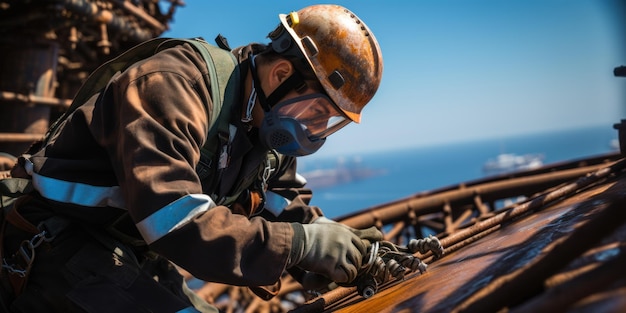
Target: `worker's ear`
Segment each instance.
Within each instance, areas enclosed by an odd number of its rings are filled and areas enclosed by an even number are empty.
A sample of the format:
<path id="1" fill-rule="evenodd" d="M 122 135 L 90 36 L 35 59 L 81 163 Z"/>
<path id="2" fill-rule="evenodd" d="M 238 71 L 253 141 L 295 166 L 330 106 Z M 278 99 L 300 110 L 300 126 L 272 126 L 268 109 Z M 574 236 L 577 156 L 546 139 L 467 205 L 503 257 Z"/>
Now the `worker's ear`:
<path id="1" fill-rule="evenodd" d="M 270 77 L 269 76 L 270 88 L 273 90 L 279 86 L 283 82 L 293 74 L 294 70 L 293 66 L 289 60 L 283 59 L 279 59 L 273 62 L 269 73 Z"/>

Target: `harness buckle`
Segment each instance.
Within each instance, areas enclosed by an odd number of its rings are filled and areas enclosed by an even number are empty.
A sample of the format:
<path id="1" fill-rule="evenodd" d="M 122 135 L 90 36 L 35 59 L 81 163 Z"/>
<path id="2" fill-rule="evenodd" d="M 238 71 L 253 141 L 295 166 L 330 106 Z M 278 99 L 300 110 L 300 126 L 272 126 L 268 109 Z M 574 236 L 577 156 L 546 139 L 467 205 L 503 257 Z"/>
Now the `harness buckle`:
<path id="1" fill-rule="evenodd" d="M 45 242 L 53 241 L 54 237 L 48 237 L 47 232 L 44 230 L 39 233 L 34 235 L 30 240 L 23 240 L 20 245 L 16 253 L 11 257 L 10 262 L 4 257 L 2 261 L 2 268 L 6 269 L 9 273 L 17 275 L 21 277 L 26 277 L 35 259 L 35 249 Z"/>
<path id="2" fill-rule="evenodd" d="M 269 158 L 269 156 L 266 160 L 264 168 L 261 174 L 261 181 L 263 193 L 267 190 L 268 181 L 276 170 L 277 169 L 272 166 L 273 165 Z"/>

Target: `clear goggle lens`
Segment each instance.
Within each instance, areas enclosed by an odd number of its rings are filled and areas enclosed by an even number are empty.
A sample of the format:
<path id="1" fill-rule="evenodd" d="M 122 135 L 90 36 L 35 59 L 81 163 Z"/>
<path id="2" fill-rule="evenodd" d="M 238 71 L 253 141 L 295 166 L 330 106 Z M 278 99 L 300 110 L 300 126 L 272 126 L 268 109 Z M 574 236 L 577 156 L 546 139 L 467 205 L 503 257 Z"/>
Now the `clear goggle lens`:
<path id="1" fill-rule="evenodd" d="M 326 95 L 319 93 L 315 93 L 294 98 L 279 103 L 273 108 L 279 116 L 289 117 L 295 119 L 306 129 L 310 138 L 315 139 L 322 139 L 327 137 L 342 128 L 350 122 L 336 107 L 332 101 Z"/>

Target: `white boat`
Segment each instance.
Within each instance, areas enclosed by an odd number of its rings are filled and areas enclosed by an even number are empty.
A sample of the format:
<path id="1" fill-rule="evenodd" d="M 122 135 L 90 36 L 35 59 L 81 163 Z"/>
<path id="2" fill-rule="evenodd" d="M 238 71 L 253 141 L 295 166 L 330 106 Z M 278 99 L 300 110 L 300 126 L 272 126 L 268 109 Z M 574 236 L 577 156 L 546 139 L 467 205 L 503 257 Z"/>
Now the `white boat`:
<path id="1" fill-rule="evenodd" d="M 612 150 L 619 151 L 620 149 L 620 144 L 618 139 L 612 139 L 610 142 L 610 147 Z"/>
<path id="2" fill-rule="evenodd" d="M 495 159 L 491 159 L 486 162 L 483 167 L 483 172 L 490 175 L 511 172 L 515 171 L 535 169 L 543 166 L 543 154 L 529 154 L 519 155 L 511 153 L 503 153 L 498 155 Z"/>

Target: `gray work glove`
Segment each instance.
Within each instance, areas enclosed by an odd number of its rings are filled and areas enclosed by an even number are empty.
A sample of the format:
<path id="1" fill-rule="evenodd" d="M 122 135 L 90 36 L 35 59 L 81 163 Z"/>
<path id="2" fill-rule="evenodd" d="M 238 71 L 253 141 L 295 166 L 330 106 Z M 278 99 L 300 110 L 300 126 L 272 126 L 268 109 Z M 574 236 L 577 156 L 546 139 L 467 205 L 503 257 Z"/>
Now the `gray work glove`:
<path id="1" fill-rule="evenodd" d="M 382 234 L 375 227 L 362 230 L 356 230 L 339 223 L 325 219 L 304 225 L 296 223 L 291 224 L 294 230 L 294 235 L 288 267 L 297 266 L 305 270 L 321 274 L 338 283 L 349 283 L 355 279 L 362 264 L 363 256 L 366 252 L 370 241 L 382 240 Z"/>
<path id="2" fill-rule="evenodd" d="M 364 229 L 355 229 L 344 224 L 339 223 L 333 220 L 327 218 L 323 216 L 320 216 L 313 221 L 314 224 L 337 224 L 347 228 L 361 239 L 366 240 L 370 243 L 383 240 L 383 234 L 374 226 Z"/>

